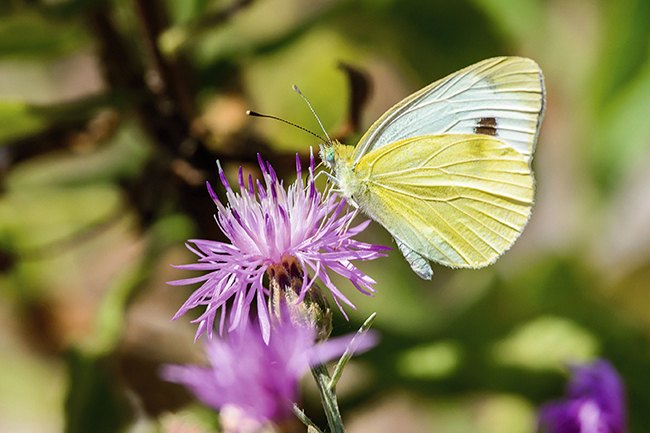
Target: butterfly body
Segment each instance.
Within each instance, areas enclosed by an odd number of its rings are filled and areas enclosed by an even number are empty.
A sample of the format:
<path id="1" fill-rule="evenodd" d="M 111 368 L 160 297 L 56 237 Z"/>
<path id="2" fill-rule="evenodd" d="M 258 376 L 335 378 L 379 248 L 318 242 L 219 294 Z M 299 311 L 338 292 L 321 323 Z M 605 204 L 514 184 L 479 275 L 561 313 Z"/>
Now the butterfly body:
<path id="1" fill-rule="evenodd" d="M 365 213 L 388 230 L 414 271 L 423 278 L 430 279 L 432 275 L 429 260 L 453 267 L 480 268 L 493 262 L 514 243 L 529 219 L 533 201 L 534 184 L 530 162 L 543 115 L 544 91 L 541 71 L 532 60 L 512 57 L 485 60 L 428 86 L 395 105 L 374 124 L 355 147 L 334 143 L 321 147 L 321 158 L 331 169 L 339 190 Z"/>

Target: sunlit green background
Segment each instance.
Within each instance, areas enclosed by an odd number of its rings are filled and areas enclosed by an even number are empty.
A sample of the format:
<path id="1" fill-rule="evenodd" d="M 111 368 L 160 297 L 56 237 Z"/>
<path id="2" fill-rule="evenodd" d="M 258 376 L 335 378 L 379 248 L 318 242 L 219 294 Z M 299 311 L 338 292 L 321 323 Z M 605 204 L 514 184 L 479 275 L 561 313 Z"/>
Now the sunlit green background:
<path id="1" fill-rule="evenodd" d="M 381 345 L 349 365 L 338 392 L 348 432 L 533 433 L 538 404 L 560 396 L 566 379 L 566 365 L 599 357 L 610 359 L 627 383 L 630 432 L 650 432 L 650 151 L 650 2 L 643 0 L 597 1 L 581 0 L 260 0 L 256 1 L 180 0 L 149 2 L 142 0 L 11 0 L 0 4 L 0 432 L 155 432 L 180 428 L 212 431 L 217 418 L 174 387 L 157 380 L 158 365 L 200 359 L 200 344 L 192 344 L 194 328 L 186 319 L 168 322 L 190 291 L 164 283 L 188 275 L 168 266 L 194 260 L 182 243 L 200 234 L 196 214 L 209 220 L 216 209 L 207 202 L 191 217 L 186 208 L 200 199 L 183 200 L 169 172 L 195 175 L 165 150 L 164 143 L 198 138 L 223 159 L 229 173 L 242 163 L 254 171 L 250 157 L 258 151 L 277 160 L 319 144 L 311 136 L 275 121 L 245 118 L 246 108 L 269 113 L 318 131 L 312 113 L 290 87 L 295 83 L 308 96 L 329 132 L 338 131 L 346 120 L 350 87 L 338 63 L 344 62 L 366 72 L 375 91 L 362 113 L 362 129 L 407 94 L 462 67 L 494 55 L 522 55 L 535 59 L 546 74 L 547 112 L 533 162 L 537 185 L 534 214 L 518 243 L 493 266 L 477 271 L 436 268 L 432 281 L 418 280 L 398 253 L 360 267 L 378 281 L 376 298 L 365 297 L 344 281 L 337 282 L 358 306 L 347 323 L 337 311 L 334 327 L 337 334 L 353 331 L 373 310 L 379 313 L 374 326 L 384 335 Z M 155 71 L 159 61 L 171 65 L 187 106 L 179 108 L 180 137 L 154 134 L 146 113 L 167 113 L 164 85 Z M 312 418 L 323 424 L 316 390 L 306 379 L 304 405 Z M 369 242 L 395 246 L 382 229 L 374 225 L 360 237 Z M 131 68 L 107 64 L 104 50 L 119 54 L 122 46 Z M 159 24 L 152 39 L 142 18 Z M 262 144 L 240 151 L 231 147 L 258 142 Z M 282 172 L 291 180 L 290 164 Z M 200 198 L 208 196 L 199 182 Z"/>

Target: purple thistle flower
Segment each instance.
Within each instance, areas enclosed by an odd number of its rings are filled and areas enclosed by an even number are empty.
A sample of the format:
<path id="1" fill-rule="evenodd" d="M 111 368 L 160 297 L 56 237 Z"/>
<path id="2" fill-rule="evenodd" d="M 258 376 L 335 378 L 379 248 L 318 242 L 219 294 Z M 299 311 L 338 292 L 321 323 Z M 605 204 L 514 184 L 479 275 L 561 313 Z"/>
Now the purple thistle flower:
<path id="1" fill-rule="evenodd" d="M 233 192 L 219 164 L 219 174 L 226 191 L 228 203 L 224 206 L 208 183 L 208 190 L 218 209 L 216 220 L 223 233 L 230 239 L 231 243 L 203 240 L 190 240 L 187 247 L 199 257 L 198 263 L 176 267 L 182 269 L 209 271 L 204 276 L 168 282 L 173 285 L 203 283 L 189 298 L 171 320 L 176 319 L 194 307 L 205 305 L 207 310 L 193 322 L 199 322 L 195 340 L 206 331 L 211 339 L 217 310 L 222 309 L 219 328 L 222 334 L 226 315 L 226 302 L 234 296 L 229 331 L 247 323 L 251 303 L 256 300 L 257 314 L 264 339 L 268 343 L 270 335 L 269 315 L 265 300 L 269 288 L 263 287 L 263 277 L 270 265 L 279 265 L 285 256 L 294 257 L 306 272 L 298 300 L 302 299 L 318 277 L 330 291 L 344 315 L 340 300 L 355 309 L 355 307 L 332 282 L 328 274 L 328 269 L 348 279 L 361 292 L 372 296 L 375 290 L 372 286 L 376 282 L 353 265 L 350 260 L 371 260 L 385 255 L 379 252 L 390 248 L 361 242 L 351 239 L 367 227 L 369 220 L 351 228 L 347 228 L 354 215 L 344 211 L 347 203 L 333 195 L 325 200 L 314 185 L 314 159 L 312 154 L 307 185 L 302 181 L 300 159 L 296 155 L 297 179 L 286 191 L 271 166 L 258 157 L 265 185 L 257 181 L 255 192 L 252 176 L 245 182 L 240 166 L 239 175 L 240 193 Z M 312 269 L 313 278 L 307 276 L 306 269 Z"/>
<path id="2" fill-rule="evenodd" d="M 594 364 L 574 367 L 573 371 L 574 375 L 567 387 L 568 399 L 548 403 L 540 408 L 539 431 L 545 433 L 622 433 L 626 432 L 625 397 L 624 386 L 620 377 L 611 364 L 604 360 L 597 360 Z"/>
<path id="3" fill-rule="evenodd" d="M 299 398 L 298 382 L 310 366 L 328 361 L 342 354 L 352 339 L 352 335 L 336 338 L 314 345 L 315 330 L 310 327 L 293 324 L 289 319 L 282 323 L 274 323 L 272 339 L 266 344 L 258 327 L 248 324 L 236 332 L 228 333 L 228 340 L 214 339 L 206 341 L 205 347 L 210 367 L 190 365 L 165 365 L 161 373 L 165 380 L 182 384 L 188 388 L 205 404 L 216 409 L 237 409 L 244 414 L 243 419 L 262 424 L 268 420 L 278 423 L 293 417 L 292 406 Z M 357 353 L 367 350 L 376 344 L 376 334 L 368 333 L 356 348 Z"/>

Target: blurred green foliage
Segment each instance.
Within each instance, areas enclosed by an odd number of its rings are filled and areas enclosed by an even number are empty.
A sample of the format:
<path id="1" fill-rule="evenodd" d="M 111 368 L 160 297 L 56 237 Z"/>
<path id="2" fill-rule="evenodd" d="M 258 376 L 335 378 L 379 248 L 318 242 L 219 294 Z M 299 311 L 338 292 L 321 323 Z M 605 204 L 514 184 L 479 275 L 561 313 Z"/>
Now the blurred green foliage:
<path id="1" fill-rule="evenodd" d="M 359 294 L 344 281 L 336 281 L 358 307 L 348 323 L 335 313 L 335 334 L 350 332 L 375 310 L 383 343 L 350 365 L 339 387 L 343 415 L 351 432 L 392 431 L 391 426 L 412 426 L 411 431 L 529 433 L 535 431 L 535 407 L 561 395 L 567 364 L 604 356 L 614 362 L 628 385 L 630 432 L 650 431 L 650 350 L 650 53 L 650 5 L 647 1 L 527 0 L 420 1 L 416 0 L 194 0 L 190 1 L 98 0 L 13 0 L 0 6 L 0 431 L 165 431 L 180 423 L 207 430 L 217 423 L 179 389 L 157 379 L 159 364 L 187 362 L 201 358 L 187 317 L 168 323 L 189 291 L 165 286 L 164 281 L 187 277 L 167 264 L 193 261 L 182 245 L 186 238 L 218 236 L 204 182 L 214 178 L 214 158 L 220 157 L 231 175 L 240 164 L 255 175 L 255 152 L 271 159 L 280 173 L 291 177 L 293 155 L 318 144 L 311 136 L 276 122 L 245 118 L 245 109 L 276 115 L 319 132 L 315 118 L 290 86 L 300 86 L 333 136 L 347 125 L 351 87 L 339 65 L 340 61 L 364 71 L 375 91 L 362 112 L 362 128 L 348 135 L 350 145 L 385 110 L 411 92 L 462 67 L 494 55 L 523 55 L 537 60 L 545 74 L 549 105 L 533 164 L 538 184 L 534 214 L 520 241 L 495 265 L 478 271 L 436 269 L 432 282 L 420 281 L 395 250 L 386 259 L 359 265 L 378 282 L 374 299 Z M 312 419 L 323 423 L 317 395 L 307 386 L 303 404 Z M 373 226 L 360 237 L 369 242 L 394 245 L 383 229 Z"/>

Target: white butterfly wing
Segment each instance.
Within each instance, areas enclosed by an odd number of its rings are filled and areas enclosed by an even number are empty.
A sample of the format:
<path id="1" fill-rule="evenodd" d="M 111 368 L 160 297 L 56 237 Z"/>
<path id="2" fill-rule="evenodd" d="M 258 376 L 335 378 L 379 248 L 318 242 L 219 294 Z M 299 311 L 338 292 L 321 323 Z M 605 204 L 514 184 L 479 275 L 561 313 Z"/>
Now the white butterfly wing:
<path id="1" fill-rule="evenodd" d="M 533 60 L 517 57 L 499 57 L 482 61 L 450 75 L 409 96 L 390 109 L 372 125 L 355 148 L 354 157 L 355 166 L 364 155 L 373 150 L 397 141 L 432 134 L 481 134 L 494 136 L 519 152 L 530 162 L 544 113 L 545 97 L 543 76 L 539 67 Z"/>
<path id="2" fill-rule="evenodd" d="M 363 158 L 355 169 L 356 178 L 363 180 L 343 184 L 344 194 L 352 197 L 363 211 L 387 229 L 395 239 L 400 250 L 416 273 L 424 279 L 431 278 L 430 260 L 452 267 L 479 268 L 492 263 L 516 241 L 530 217 L 534 189 L 532 173 L 526 159 L 514 149 L 495 137 L 473 134 L 444 134 L 418 137 L 399 141 L 372 151 Z"/>

